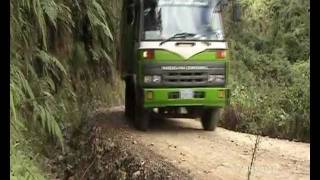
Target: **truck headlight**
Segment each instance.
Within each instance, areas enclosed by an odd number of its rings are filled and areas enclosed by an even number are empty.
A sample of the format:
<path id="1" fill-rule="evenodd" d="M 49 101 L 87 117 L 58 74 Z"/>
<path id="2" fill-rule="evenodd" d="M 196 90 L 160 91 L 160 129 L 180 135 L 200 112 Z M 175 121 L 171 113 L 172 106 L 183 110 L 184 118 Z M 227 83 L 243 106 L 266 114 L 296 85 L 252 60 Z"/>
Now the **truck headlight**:
<path id="1" fill-rule="evenodd" d="M 157 75 L 154 75 L 153 78 L 153 83 L 160 83 L 161 81 L 161 76 Z"/>
<path id="2" fill-rule="evenodd" d="M 209 75 L 208 77 L 208 81 L 211 82 L 216 82 L 221 83 L 219 82 L 224 82 L 225 78 L 225 76 L 223 75 Z"/>
<path id="3" fill-rule="evenodd" d="M 147 76 L 144 76 L 144 82 L 147 83 L 160 83 L 161 81 L 161 76 L 157 75 L 152 75 L 154 76 L 149 75 L 145 75 Z"/>

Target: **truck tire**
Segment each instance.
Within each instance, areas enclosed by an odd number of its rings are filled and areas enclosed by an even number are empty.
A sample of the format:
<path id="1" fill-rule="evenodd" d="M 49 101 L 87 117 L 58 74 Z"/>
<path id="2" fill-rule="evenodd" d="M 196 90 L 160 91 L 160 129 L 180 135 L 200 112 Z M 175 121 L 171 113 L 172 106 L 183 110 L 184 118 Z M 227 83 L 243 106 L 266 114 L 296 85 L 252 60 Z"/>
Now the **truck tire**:
<path id="1" fill-rule="evenodd" d="M 130 79 L 126 79 L 125 84 L 126 82 L 125 91 L 125 115 L 128 120 L 133 120 L 134 116 L 134 94 L 133 83 Z"/>
<path id="2" fill-rule="evenodd" d="M 135 108 L 134 115 L 134 120 L 133 125 L 134 123 L 135 128 L 141 131 L 147 131 L 149 126 L 149 122 L 150 114 L 149 110 L 144 108 L 143 105 L 143 101 L 144 99 L 142 95 L 137 90 L 136 92 L 135 99 L 135 103 L 134 110 Z"/>
<path id="3" fill-rule="evenodd" d="M 210 109 L 205 109 L 202 114 L 201 118 L 201 122 L 204 129 L 204 130 L 209 131 L 214 131 L 216 128 L 218 120 L 219 122 L 220 114 L 220 109 L 218 108 L 208 108 Z"/>

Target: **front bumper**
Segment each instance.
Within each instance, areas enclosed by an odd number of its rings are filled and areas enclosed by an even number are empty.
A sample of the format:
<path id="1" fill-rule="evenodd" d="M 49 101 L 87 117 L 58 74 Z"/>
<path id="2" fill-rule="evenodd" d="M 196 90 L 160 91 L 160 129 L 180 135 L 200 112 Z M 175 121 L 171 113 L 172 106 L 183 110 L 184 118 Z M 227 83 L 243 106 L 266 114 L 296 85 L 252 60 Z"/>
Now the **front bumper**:
<path id="1" fill-rule="evenodd" d="M 202 88 L 143 88 L 144 94 L 144 107 L 147 108 L 165 107 L 176 106 L 199 106 L 220 107 L 224 107 L 230 103 L 230 89 L 226 88 L 209 88 L 206 87 Z M 189 99 L 180 99 L 179 95 L 174 98 L 170 95 L 179 93 L 183 89 L 188 89 L 202 95 L 200 96 Z"/>

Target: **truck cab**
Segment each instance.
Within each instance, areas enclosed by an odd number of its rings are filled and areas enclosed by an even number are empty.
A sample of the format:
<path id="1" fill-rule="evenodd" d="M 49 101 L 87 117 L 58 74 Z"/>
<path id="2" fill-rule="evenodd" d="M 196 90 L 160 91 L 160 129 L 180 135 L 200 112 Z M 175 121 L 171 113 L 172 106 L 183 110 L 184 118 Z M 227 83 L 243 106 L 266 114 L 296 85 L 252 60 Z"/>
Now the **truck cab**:
<path id="1" fill-rule="evenodd" d="M 120 61 L 122 65 L 122 76 L 126 84 L 125 95 L 125 116 L 132 121 L 134 126 L 140 130 L 147 130 L 150 122 L 157 119 L 151 118 L 150 114 L 173 118 L 185 117 L 190 118 L 200 118 L 203 128 L 210 131 L 214 130 L 221 114 L 219 110 L 230 103 L 230 91 L 227 86 L 229 73 L 229 66 L 228 45 L 224 38 L 221 11 L 221 0 L 125 0 L 122 8 Z"/>

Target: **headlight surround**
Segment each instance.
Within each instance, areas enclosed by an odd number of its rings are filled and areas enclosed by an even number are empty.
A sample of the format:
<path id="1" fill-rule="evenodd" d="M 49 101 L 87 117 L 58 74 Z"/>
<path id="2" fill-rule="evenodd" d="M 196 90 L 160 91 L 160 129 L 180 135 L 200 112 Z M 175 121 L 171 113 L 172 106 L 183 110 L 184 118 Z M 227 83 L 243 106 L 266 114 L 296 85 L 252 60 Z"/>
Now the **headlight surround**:
<path id="1" fill-rule="evenodd" d="M 160 75 L 147 75 L 145 76 L 144 77 L 144 83 L 160 83 L 161 81 L 162 80 Z"/>
<path id="2" fill-rule="evenodd" d="M 154 75 L 153 77 L 153 81 L 152 79 L 153 83 L 160 83 L 161 81 L 161 76 L 157 75 Z"/>
<path id="3" fill-rule="evenodd" d="M 144 82 L 147 83 L 151 83 L 153 78 L 151 77 L 153 76 L 147 75 L 145 76 L 144 77 Z"/>
<path id="4" fill-rule="evenodd" d="M 208 78 L 209 83 L 210 82 L 223 83 L 225 80 L 225 76 L 223 75 L 209 75 Z"/>

